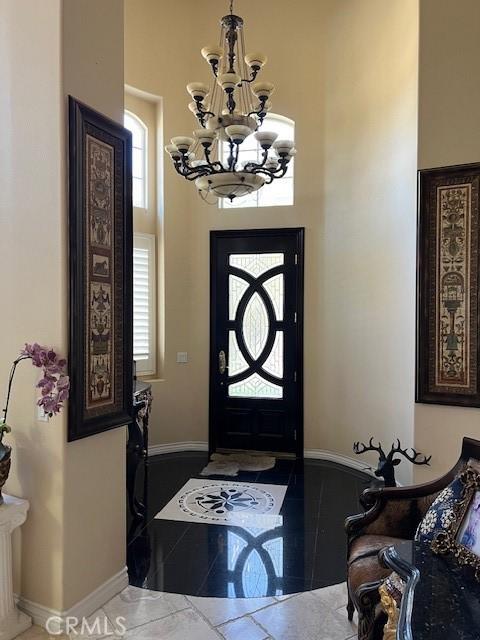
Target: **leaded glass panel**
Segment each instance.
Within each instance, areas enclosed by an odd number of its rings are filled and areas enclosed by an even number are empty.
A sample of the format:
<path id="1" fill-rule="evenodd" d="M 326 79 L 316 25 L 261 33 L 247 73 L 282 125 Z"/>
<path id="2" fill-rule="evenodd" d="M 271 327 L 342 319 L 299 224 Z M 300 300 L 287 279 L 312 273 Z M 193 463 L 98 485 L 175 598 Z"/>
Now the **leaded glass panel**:
<path id="1" fill-rule="evenodd" d="M 242 331 L 246 346 L 252 358 L 257 359 L 262 352 L 268 339 L 269 327 L 269 320 L 265 304 L 259 294 L 255 292 L 249 301 L 246 307 L 243 322 Z"/>
<path id="2" fill-rule="evenodd" d="M 263 366 L 264 370 L 272 375 L 281 379 L 284 373 L 283 357 L 284 353 L 284 331 L 277 331 L 275 341 L 272 349 L 268 357 Z"/>
<path id="3" fill-rule="evenodd" d="M 234 321 L 239 303 L 242 297 L 249 286 L 247 282 L 241 278 L 237 276 L 233 275 L 229 275 L 229 319 Z"/>
<path id="4" fill-rule="evenodd" d="M 248 369 L 248 364 L 240 351 L 235 333 L 235 331 L 231 330 L 229 332 L 229 351 L 228 374 L 230 378 L 241 373 Z"/>
<path id="5" fill-rule="evenodd" d="M 256 373 L 243 380 L 229 386 L 229 397 L 241 397 L 263 399 L 281 399 L 283 396 L 283 389 L 281 386 L 271 383 L 260 376 Z"/>
<path id="6" fill-rule="evenodd" d="M 275 310 L 276 320 L 282 321 L 284 317 L 284 274 L 278 274 L 267 280 L 263 285 L 271 300 Z"/>
<path id="7" fill-rule="evenodd" d="M 269 270 L 273 268 L 284 264 L 284 253 L 265 253 L 263 254 L 234 254 L 230 255 L 229 263 L 232 266 L 245 271 L 252 276 L 257 277 Z"/>

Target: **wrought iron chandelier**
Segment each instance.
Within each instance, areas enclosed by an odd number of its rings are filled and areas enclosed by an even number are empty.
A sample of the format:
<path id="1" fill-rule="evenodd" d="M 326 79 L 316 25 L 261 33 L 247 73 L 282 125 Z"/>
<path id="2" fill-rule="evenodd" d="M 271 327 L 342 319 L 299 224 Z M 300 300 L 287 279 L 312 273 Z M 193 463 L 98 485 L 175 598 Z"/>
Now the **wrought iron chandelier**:
<path id="1" fill-rule="evenodd" d="M 189 181 L 194 181 L 201 196 L 206 199 L 209 194 L 232 200 L 249 194 L 285 175 L 289 164 L 296 152 L 294 142 L 290 140 L 277 140 L 277 133 L 260 130 L 266 116 L 271 107 L 270 98 L 274 91 L 274 84 L 255 80 L 268 59 L 261 53 L 245 53 L 244 20 L 233 13 L 233 0 L 230 1 L 230 13 L 221 19 L 220 46 L 207 46 L 202 49 L 201 54 L 210 65 L 214 76 L 212 86 L 198 82 L 187 84 L 187 90 L 193 100 L 188 105 L 201 127 L 193 132 L 194 138 L 183 136 L 174 137 L 165 148 L 172 160 L 176 171 Z M 253 131 L 262 151 L 261 160 L 257 162 L 247 161 L 239 162 L 240 149 L 243 142 Z M 227 145 L 228 155 L 223 159 L 221 143 Z"/>

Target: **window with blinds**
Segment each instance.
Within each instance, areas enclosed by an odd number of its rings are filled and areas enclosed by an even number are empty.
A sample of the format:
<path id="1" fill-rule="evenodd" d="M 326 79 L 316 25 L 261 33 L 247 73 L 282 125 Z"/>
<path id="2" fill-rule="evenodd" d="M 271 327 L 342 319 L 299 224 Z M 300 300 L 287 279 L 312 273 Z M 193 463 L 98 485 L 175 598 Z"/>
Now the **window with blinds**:
<path id="1" fill-rule="evenodd" d="M 154 374 L 156 370 L 155 293 L 154 289 L 155 275 L 155 236 L 150 234 L 135 233 L 133 254 L 134 332 L 133 348 L 137 374 L 143 375 Z"/>

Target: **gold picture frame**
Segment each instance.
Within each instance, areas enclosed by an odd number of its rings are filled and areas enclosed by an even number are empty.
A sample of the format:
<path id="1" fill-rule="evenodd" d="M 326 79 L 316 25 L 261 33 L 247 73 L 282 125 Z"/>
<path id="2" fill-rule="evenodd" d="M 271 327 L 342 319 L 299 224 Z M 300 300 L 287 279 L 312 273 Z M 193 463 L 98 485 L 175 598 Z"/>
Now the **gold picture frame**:
<path id="1" fill-rule="evenodd" d="M 469 566 L 474 570 L 476 579 L 480 582 L 480 520 L 477 515 L 477 510 L 480 503 L 480 474 L 473 468 L 469 466 L 460 474 L 460 479 L 464 486 L 459 499 L 453 506 L 453 517 L 448 527 L 436 534 L 431 546 L 433 552 L 442 555 L 453 555 L 455 559 L 460 565 Z M 469 542 L 465 542 L 469 536 L 468 531 L 470 523 L 477 527 L 478 541 L 471 545 L 471 536 Z M 479 554 L 475 552 L 471 549 L 476 549 Z M 474 520 L 471 514 L 475 515 Z"/>

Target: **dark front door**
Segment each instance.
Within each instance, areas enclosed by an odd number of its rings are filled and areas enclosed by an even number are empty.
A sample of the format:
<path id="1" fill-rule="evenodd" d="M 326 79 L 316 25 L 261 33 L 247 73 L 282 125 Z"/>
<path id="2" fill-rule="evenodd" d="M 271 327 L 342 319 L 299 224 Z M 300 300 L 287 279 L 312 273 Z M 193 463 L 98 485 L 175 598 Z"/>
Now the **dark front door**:
<path id="1" fill-rule="evenodd" d="M 303 245 L 304 229 L 275 229 L 271 230 L 220 231 L 211 232 L 211 351 L 210 374 L 210 449 L 241 449 L 302 454 L 303 448 Z"/>

